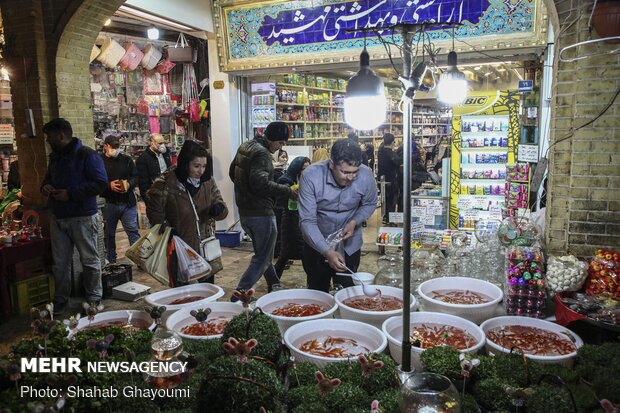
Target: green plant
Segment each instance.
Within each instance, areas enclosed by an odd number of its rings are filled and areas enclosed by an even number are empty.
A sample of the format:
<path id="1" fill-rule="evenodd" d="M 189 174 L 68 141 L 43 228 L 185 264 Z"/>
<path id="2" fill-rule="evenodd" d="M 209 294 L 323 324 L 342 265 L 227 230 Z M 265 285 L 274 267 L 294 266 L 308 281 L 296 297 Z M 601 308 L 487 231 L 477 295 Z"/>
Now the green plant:
<path id="1" fill-rule="evenodd" d="M 364 391 L 357 386 L 351 383 L 343 383 L 336 387 L 328 394 L 324 398 L 324 403 L 326 407 L 328 407 L 330 412 L 337 413 L 344 412 L 347 408 L 358 407 L 365 407 L 367 410 L 372 400 Z"/>
<path id="2" fill-rule="evenodd" d="M 477 402 L 488 410 L 494 411 L 503 410 L 515 410 L 511 400 L 511 399 L 505 391 L 506 383 L 500 379 L 494 378 L 489 378 L 476 381 L 473 386 L 473 394 Z"/>
<path id="3" fill-rule="evenodd" d="M 210 410 L 223 413 L 228 412 L 234 413 L 241 412 L 257 412 L 261 406 L 268 410 L 277 411 L 281 408 L 281 403 L 283 396 L 283 390 L 274 370 L 263 362 L 249 359 L 244 363 L 239 363 L 236 357 L 225 356 L 218 358 L 206 367 L 201 385 L 196 395 L 194 412 L 202 412 L 207 405 Z"/>
<path id="4" fill-rule="evenodd" d="M 306 361 L 301 363 L 295 363 L 292 367 L 288 369 L 289 385 L 292 389 L 293 388 L 306 385 L 316 384 L 315 372 L 320 369 L 315 365 Z"/>
<path id="5" fill-rule="evenodd" d="M 475 399 L 471 394 L 467 393 L 462 397 L 461 402 L 461 409 L 462 413 L 480 413 L 481 411 L 480 407 Z"/>
<path id="6" fill-rule="evenodd" d="M 576 365 L 575 369 L 578 375 L 589 384 L 599 400 L 602 399 L 607 399 L 616 404 L 620 403 L 620 392 L 617 391 L 620 387 L 620 359 L 620 343 L 606 343 L 598 346 L 592 345 L 584 345 L 578 351 Z"/>
<path id="7" fill-rule="evenodd" d="M 278 360 L 281 349 L 281 336 L 277 324 L 273 319 L 262 313 L 254 313 L 248 323 L 248 316 L 245 312 L 233 318 L 228 324 L 220 340 L 221 345 L 227 342 L 230 337 L 240 340 L 248 340 L 253 338 L 257 340 L 259 344 L 252 350 L 252 355 L 264 358 L 273 361 Z"/>
<path id="8" fill-rule="evenodd" d="M 448 378 L 453 381 L 462 379 L 461 372 L 461 368 L 459 358 L 460 352 L 452 347 L 448 346 L 436 346 L 423 351 L 420 357 L 422 363 L 428 371 L 448 377 Z"/>
<path id="9" fill-rule="evenodd" d="M 383 411 L 383 413 L 400 413 L 399 405 L 400 391 L 398 387 L 394 387 L 389 389 L 388 389 L 371 396 L 375 399 L 379 401 L 380 407 Z"/>
<path id="10" fill-rule="evenodd" d="M 573 413 L 573 408 L 567 388 L 563 388 L 551 384 L 543 383 L 533 388 L 535 389 L 532 394 L 526 398 L 526 405 L 528 413 L 546 413 L 550 412 L 559 413 Z"/>

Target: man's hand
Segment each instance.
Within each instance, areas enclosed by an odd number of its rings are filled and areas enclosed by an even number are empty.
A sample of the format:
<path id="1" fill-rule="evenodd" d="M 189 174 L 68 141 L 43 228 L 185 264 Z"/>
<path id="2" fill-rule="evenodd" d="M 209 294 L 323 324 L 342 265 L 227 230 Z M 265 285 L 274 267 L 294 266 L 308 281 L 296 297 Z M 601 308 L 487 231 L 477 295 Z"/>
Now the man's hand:
<path id="1" fill-rule="evenodd" d="M 291 192 L 290 199 L 297 200 L 298 200 L 298 189 L 291 188 Z"/>
<path id="2" fill-rule="evenodd" d="M 357 224 L 355 220 L 351 220 L 344 226 L 341 233 L 342 235 L 342 239 L 344 240 L 348 239 L 353 236 Z"/>
<path id="3" fill-rule="evenodd" d="M 119 193 L 121 193 L 125 192 L 124 187 L 124 186 L 121 180 L 115 180 L 110 182 L 110 187 L 111 191 Z"/>
<path id="4" fill-rule="evenodd" d="M 46 184 L 41 188 L 41 192 L 43 196 L 48 197 L 55 191 L 55 188 L 50 184 Z"/>
<path id="5" fill-rule="evenodd" d="M 66 189 L 57 189 L 52 192 L 52 195 L 56 201 L 64 202 L 68 202 L 69 201 L 69 197 L 68 192 Z"/>
<path id="6" fill-rule="evenodd" d="M 346 265 L 344 257 L 341 254 L 334 250 L 328 250 L 322 255 L 325 257 L 326 261 L 330 267 L 334 270 L 338 272 L 346 272 Z"/>

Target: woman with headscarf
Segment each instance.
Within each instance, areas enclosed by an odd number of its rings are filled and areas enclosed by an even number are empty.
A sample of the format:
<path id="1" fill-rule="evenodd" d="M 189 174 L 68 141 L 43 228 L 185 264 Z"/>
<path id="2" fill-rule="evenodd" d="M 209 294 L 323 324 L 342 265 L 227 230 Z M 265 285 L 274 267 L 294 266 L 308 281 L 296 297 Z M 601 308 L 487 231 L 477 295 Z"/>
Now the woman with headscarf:
<path id="1" fill-rule="evenodd" d="M 147 209 L 149 221 L 153 224 L 166 224 L 172 227 L 174 232 L 195 251 L 200 253 L 200 241 L 213 236 L 211 220 L 223 220 L 228 214 L 228 209 L 212 176 L 212 168 L 207 165 L 209 156 L 206 150 L 196 142 L 188 140 L 184 144 L 179 153 L 176 167 L 170 169 L 156 180 L 148 191 L 149 204 Z M 201 282 L 213 282 L 216 269 L 209 276 Z"/>
<path id="2" fill-rule="evenodd" d="M 289 259 L 301 259 L 302 255 L 303 241 L 299 224 L 299 216 L 297 208 L 297 201 L 286 199 L 277 199 L 283 209 L 281 225 L 281 237 L 280 250 L 277 262 L 274 267 L 280 279 Z M 298 185 L 301 174 L 306 167 L 310 165 L 310 158 L 300 156 L 295 158 L 290 164 L 285 173 L 278 179 L 278 183 L 290 186 Z"/>

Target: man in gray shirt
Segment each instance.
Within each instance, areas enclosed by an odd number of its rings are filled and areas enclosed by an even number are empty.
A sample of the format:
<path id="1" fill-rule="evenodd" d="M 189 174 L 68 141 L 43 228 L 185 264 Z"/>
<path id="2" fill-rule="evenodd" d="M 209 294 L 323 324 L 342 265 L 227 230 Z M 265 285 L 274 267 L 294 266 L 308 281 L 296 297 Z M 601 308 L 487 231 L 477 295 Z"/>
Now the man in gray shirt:
<path id="1" fill-rule="evenodd" d="M 362 152 L 358 144 L 348 139 L 335 142 L 331 148 L 331 159 L 310 165 L 301 176 L 298 203 L 301 230 L 305 243 L 302 261 L 307 277 L 308 288 L 329 292 L 331 280 L 344 286 L 353 286 L 351 277 L 338 276 L 334 273 L 346 271 L 345 265 L 355 271 L 359 267 L 361 248 L 363 244 L 361 224 L 373 214 L 377 206 L 377 187 L 372 171 L 366 166 L 361 164 Z M 329 245 L 325 238 L 340 229 L 343 241 L 339 246 Z"/>

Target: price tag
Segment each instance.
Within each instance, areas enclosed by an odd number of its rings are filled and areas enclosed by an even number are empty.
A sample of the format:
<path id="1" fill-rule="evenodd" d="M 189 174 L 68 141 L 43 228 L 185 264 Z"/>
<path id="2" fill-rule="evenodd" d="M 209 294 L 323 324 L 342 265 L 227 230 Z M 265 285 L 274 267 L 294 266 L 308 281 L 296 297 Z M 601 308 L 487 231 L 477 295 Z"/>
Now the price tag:
<path id="1" fill-rule="evenodd" d="M 465 210 L 467 211 L 463 211 L 462 216 L 464 220 L 478 220 L 480 215 L 480 211 L 476 210 Z"/>
<path id="2" fill-rule="evenodd" d="M 439 216 L 443 215 L 443 209 L 441 205 L 430 205 L 428 206 L 427 207 L 427 215 L 437 216 L 438 214 Z"/>
<path id="3" fill-rule="evenodd" d="M 528 145 L 518 144 L 518 162 L 527 162 L 538 163 L 538 145 Z"/>
<path id="4" fill-rule="evenodd" d="M 502 211 L 500 206 L 496 205 L 491 205 L 489 208 L 489 218 L 492 219 L 497 219 L 501 220 L 502 218 Z"/>
<path id="5" fill-rule="evenodd" d="M 431 215 L 428 215 L 421 218 L 421 222 L 426 226 L 431 226 L 435 225 L 435 216 Z"/>
<path id="6" fill-rule="evenodd" d="M 464 198 L 460 197 L 457 201 L 457 208 L 462 210 L 471 209 L 473 203 L 471 198 Z"/>
<path id="7" fill-rule="evenodd" d="M 389 222 L 394 223 L 403 223 L 404 221 L 404 216 L 402 212 L 390 212 L 389 215 Z"/>
<path id="8" fill-rule="evenodd" d="M 419 236 L 420 232 L 424 230 L 424 225 L 421 221 L 411 222 L 411 237 L 415 239 L 419 239 Z"/>
<path id="9" fill-rule="evenodd" d="M 422 217 L 426 216 L 426 207 L 414 207 L 412 208 L 411 209 L 411 216 L 414 217 Z"/>

